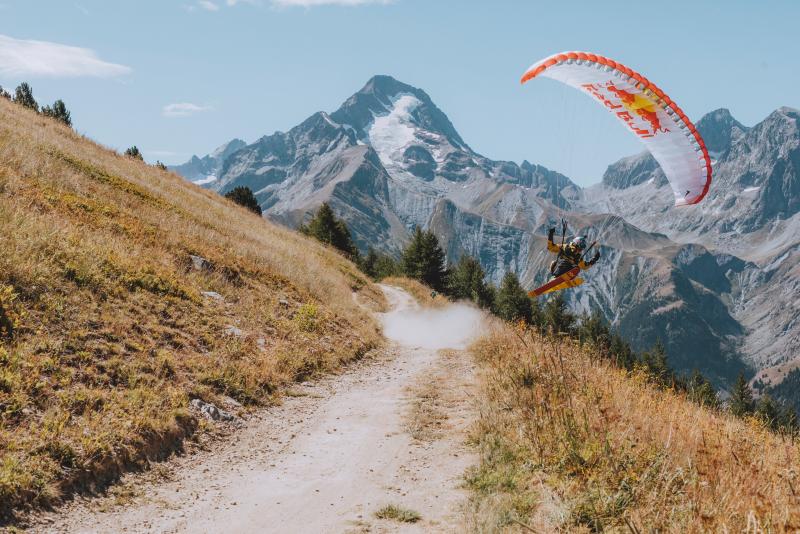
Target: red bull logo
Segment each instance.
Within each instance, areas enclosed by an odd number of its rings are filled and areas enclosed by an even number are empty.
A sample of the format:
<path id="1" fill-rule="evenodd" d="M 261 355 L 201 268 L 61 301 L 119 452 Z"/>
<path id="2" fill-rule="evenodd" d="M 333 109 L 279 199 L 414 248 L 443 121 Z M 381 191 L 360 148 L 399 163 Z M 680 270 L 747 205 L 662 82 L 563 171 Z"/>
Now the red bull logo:
<path id="1" fill-rule="evenodd" d="M 657 104 L 641 93 L 637 92 L 627 91 L 617 87 L 613 82 L 609 81 L 604 86 L 599 84 L 582 84 L 583 88 L 623 120 L 636 135 L 642 138 L 652 137 L 661 132 L 665 133 L 670 130 L 663 128 L 657 113 L 658 108 Z"/>

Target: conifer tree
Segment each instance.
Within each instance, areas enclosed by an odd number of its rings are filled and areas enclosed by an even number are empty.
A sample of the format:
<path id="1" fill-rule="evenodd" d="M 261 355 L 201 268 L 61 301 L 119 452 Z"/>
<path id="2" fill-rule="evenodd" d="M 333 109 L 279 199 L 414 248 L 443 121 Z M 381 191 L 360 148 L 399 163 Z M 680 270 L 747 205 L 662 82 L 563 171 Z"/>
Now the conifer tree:
<path id="1" fill-rule="evenodd" d="M 474 258 L 468 255 L 463 255 L 450 273 L 448 289 L 451 296 L 458 299 L 467 299 L 471 300 L 483 308 L 487 309 L 493 307 L 493 294 L 485 280 L 485 273 L 479 262 Z"/>
<path id="2" fill-rule="evenodd" d="M 620 335 L 615 333 L 612 336 L 609 352 L 616 365 L 622 368 L 629 370 L 633 369 L 636 362 L 636 358 L 630 346 Z"/>
<path id="3" fill-rule="evenodd" d="M 432 231 L 423 231 L 417 227 L 408 246 L 404 249 L 401 263 L 401 267 L 404 274 L 419 281 L 440 292 L 445 292 L 447 278 L 446 259 L 445 254 L 439 245 L 438 240 Z"/>
<path id="4" fill-rule="evenodd" d="M 368 276 L 373 279 L 377 279 L 377 269 L 378 255 L 372 247 L 369 246 L 367 254 L 363 258 L 360 265 L 361 270 Z"/>
<path id="5" fill-rule="evenodd" d="M 339 250 L 352 259 L 358 260 L 359 256 L 358 251 L 352 240 L 351 235 L 344 221 L 337 219 L 332 209 L 326 201 L 320 207 L 314 216 L 307 225 L 302 225 L 299 229 L 301 232 L 313 237 L 322 242 L 330 245 Z"/>
<path id="6" fill-rule="evenodd" d="M 753 413 L 754 407 L 753 393 L 742 373 L 737 376 L 737 380 L 731 393 L 730 404 L 729 404 L 731 412 L 738 417 L 742 417 Z"/>
<path id="7" fill-rule="evenodd" d="M 664 386 L 669 385 L 672 381 L 673 375 L 667 361 L 667 355 L 663 344 L 659 338 L 651 350 L 642 354 L 642 362 L 650 375 L 655 381 Z"/>
<path id="8" fill-rule="evenodd" d="M 63 101 L 59 99 L 54 103 L 52 107 L 48 106 L 44 106 L 41 111 L 43 115 L 49 116 L 69 126 L 72 126 L 71 115 L 67 109 Z"/>
<path id="9" fill-rule="evenodd" d="M 715 391 L 711 384 L 696 368 L 692 373 L 688 381 L 687 387 L 687 391 L 689 399 L 702 406 L 713 408 L 719 407 L 719 400 Z"/>
<path id="10" fill-rule="evenodd" d="M 229 199 L 238 204 L 246 208 L 260 216 L 262 215 L 262 211 L 255 196 L 250 188 L 245 186 L 239 186 L 224 194 L 225 198 Z"/>
<path id="11" fill-rule="evenodd" d="M 6 99 L 11 100 L 11 94 L 0 86 L 0 98 L 4 98 Z"/>
<path id="12" fill-rule="evenodd" d="M 397 276 L 401 274 L 401 269 L 399 263 L 391 257 L 380 253 L 375 263 L 375 278 L 379 280 L 392 276 Z"/>
<path id="13" fill-rule="evenodd" d="M 782 402 L 779 411 L 777 425 L 778 430 L 786 433 L 795 434 L 798 429 L 798 419 L 796 410 L 790 405 Z"/>
<path id="14" fill-rule="evenodd" d="M 779 425 L 780 407 L 768 393 L 761 396 L 756 404 L 755 411 L 756 416 L 768 427 L 774 430 L 777 430 Z"/>
<path id="15" fill-rule="evenodd" d="M 543 316 L 543 322 L 545 326 L 551 327 L 555 333 L 572 333 L 573 331 L 576 318 L 568 309 L 567 304 L 562 293 L 559 292 L 552 295 L 548 300 L 544 307 Z"/>
<path id="16" fill-rule="evenodd" d="M 520 284 L 519 280 L 515 273 L 508 271 L 502 279 L 496 298 L 496 305 L 497 315 L 501 318 L 507 321 L 524 321 L 530 325 L 532 314 L 531 302 L 525 290 Z"/>
<path id="17" fill-rule="evenodd" d="M 32 89 L 27 82 L 23 82 L 15 89 L 14 102 L 28 108 L 38 112 L 39 110 L 39 106 L 34 97 Z"/>
<path id="18" fill-rule="evenodd" d="M 136 159 L 143 161 L 143 156 L 142 154 L 136 145 L 135 145 L 125 150 L 124 155 L 131 158 Z"/>
<path id="19" fill-rule="evenodd" d="M 580 340 L 589 342 L 602 352 L 607 352 L 611 344 L 611 332 L 599 308 L 594 308 L 591 314 L 582 317 L 578 331 Z"/>

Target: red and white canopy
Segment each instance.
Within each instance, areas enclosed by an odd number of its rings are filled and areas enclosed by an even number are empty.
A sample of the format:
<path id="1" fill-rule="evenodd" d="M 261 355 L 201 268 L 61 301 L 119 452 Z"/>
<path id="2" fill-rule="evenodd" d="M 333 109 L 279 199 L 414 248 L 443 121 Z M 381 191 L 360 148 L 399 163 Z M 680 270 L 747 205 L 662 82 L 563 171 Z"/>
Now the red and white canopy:
<path id="1" fill-rule="evenodd" d="M 582 52 L 564 52 L 541 60 L 531 66 L 524 74 L 521 80 L 522 84 L 538 76 L 550 77 L 584 92 L 603 105 L 612 113 L 635 135 L 640 139 L 658 162 L 670 183 L 674 192 L 676 206 L 696 204 L 702 200 L 709 190 L 712 172 L 710 159 L 703 140 L 692 123 L 675 103 L 660 89 L 640 74 L 617 62 L 599 55 Z"/>

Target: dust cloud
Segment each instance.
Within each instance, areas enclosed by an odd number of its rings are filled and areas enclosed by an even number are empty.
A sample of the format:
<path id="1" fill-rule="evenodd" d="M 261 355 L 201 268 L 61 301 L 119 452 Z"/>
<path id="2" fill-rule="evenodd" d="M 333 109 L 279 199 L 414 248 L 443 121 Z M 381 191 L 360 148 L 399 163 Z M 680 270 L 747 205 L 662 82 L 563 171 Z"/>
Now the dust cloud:
<path id="1" fill-rule="evenodd" d="M 440 309 L 422 309 L 409 299 L 397 299 L 394 311 L 382 315 L 381 319 L 383 324 L 385 337 L 402 345 L 433 350 L 449 348 L 454 349 L 464 349 L 484 331 L 486 319 L 485 313 L 468 304 L 456 303 Z"/>

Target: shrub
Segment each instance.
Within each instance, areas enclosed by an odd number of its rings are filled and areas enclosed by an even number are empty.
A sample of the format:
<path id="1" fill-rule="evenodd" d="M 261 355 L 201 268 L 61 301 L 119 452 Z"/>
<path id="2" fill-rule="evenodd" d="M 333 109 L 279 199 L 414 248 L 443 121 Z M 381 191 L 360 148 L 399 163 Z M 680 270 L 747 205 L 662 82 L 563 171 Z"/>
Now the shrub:
<path id="1" fill-rule="evenodd" d="M 293 319 L 299 329 L 305 332 L 311 332 L 317 329 L 318 311 L 316 306 L 312 304 L 303 304 L 298 310 Z"/>
<path id="2" fill-rule="evenodd" d="M 125 150 L 124 155 L 128 157 L 129 157 L 143 161 L 143 156 L 140 151 L 136 145 L 133 146 Z"/>
<path id="3" fill-rule="evenodd" d="M 228 192 L 224 196 L 228 199 L 246 208 L 260 216 L 262 215 L 262 210 L 253 192 L 249 187 L 239 186 Z"/>
<path id="4" fill-rule="evenodd" d="M 17 296 L 11 286 L 0 285 L 0 339 L 6 339 L 11 337 L 18 326 L 20 315 L 16 309 Z"/>

